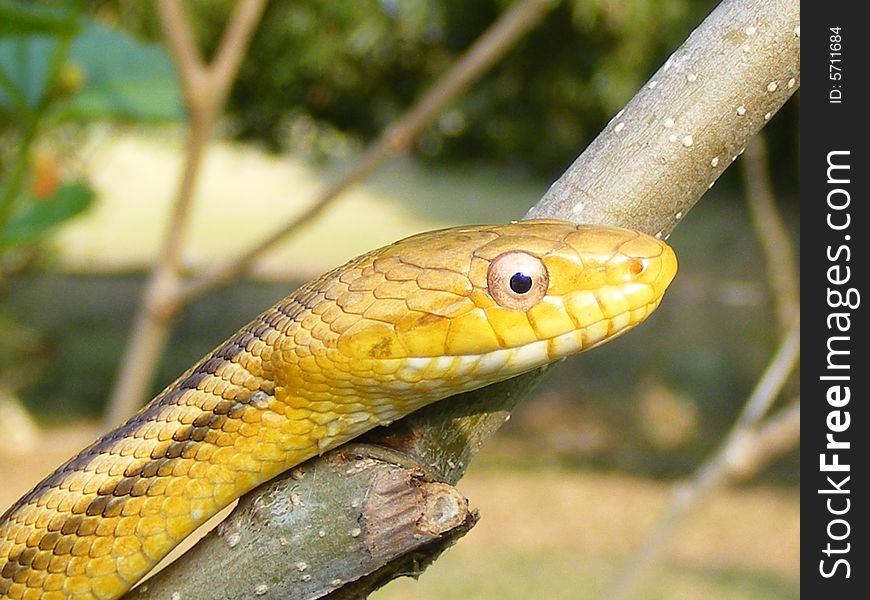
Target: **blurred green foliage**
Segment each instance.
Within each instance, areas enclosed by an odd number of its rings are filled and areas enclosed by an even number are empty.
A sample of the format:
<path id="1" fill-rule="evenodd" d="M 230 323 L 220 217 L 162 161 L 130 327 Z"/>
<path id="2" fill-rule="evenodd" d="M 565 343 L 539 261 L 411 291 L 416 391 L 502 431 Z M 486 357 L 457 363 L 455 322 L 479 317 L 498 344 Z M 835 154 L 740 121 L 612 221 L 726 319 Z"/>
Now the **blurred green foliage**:
<path id="1" fill-rule="evenodd" d="M 81 15 L 78 2 L 44 5 L 0 0 L 0 285 L 8 273 L 28 268 L 51 230 L 86 210 L 95 201 L 95 194 L 84 175 L 68 164 L 53 136 L 64 122 L 173 120 L 184 116 L 171 62 L 162 47 L 138 41 L 122 31 L 108 27 Z M 0 389 L 16 389 L 23 384 L 22 372 L 32 372 L 40 346 L 31 342 L 38 336 L 28 327 L 17 322 L 0 305 Z"/>
<path id="2" fill-rule="evenodd" d="M 240 137 L 259 141 L 276 150 L 305 150 L 317 156 L 340 155 L 376 135 L 427 89 L 513 2 L 506 0 L 366 0 L 335 2 L 296 0 L 269 3 L 231 96 L 229 129 Z M 551 176 L 558 175 L 608 118 L 618 111 L 715 4 L 714 0 L 575 0 L 561 2 L 540 24 L 422 134 L 413 150 L 423 158 L 457 162 L 480 161 Z M 192 0 L 186 3 L 207 56 L 214 52 L 234 2 L 230 0 Z M 161 35 L 150 3 L 92 2 L 97 13 L 155 41 Z"/>
<path id="3" fill-rule="evenodd" d="M 35 6 L 2 0 L 0 4 L 0 139 L 0 250 L 36 243 L 48 231 L 86 209 L 95 197 L 88 183 L 75 173 L 65 173 L 59 157 L 51 150 L 39 147 L 40 139 L 60 123 L 72 120 L 79 122 L 124 119 L 137 121 L 179 119 L 183 114 L 171 63 L 160 47 L 139 42 L 124 33 L 80 16 L 76 8 Z"/>

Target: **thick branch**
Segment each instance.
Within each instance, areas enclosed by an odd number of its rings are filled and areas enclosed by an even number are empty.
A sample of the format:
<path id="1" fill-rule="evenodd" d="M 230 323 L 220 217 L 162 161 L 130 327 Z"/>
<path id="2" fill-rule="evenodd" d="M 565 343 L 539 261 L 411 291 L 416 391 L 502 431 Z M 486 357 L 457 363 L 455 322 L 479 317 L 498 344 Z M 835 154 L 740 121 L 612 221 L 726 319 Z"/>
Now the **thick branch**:
<path id="1" fill-rule="evenodd" d="M 800 79 L 799 34 L 799 3 L 792 0 L 724 0 L 667 61 L 528 213 L 527 217 L 558 217 L 578 222 L 597 222 L 620 226 L 633 226 L 649 233 L 666 237 L 678 222 L 744 149 L 750 137 L 757 132 L 798 88 Z"/>
<path id="2" fill-rule="evenodd" d="M 799 79 L 799 2 L 795 0 L 727 0 L 718 7 L 530 212 L 530 216 L 615 224 L 666 236 L 747 143 L 797 88 Z M 343 555 L 330 562 L 336 548 L 363 536 L 364 532 L 329 523 L 359 522 L 369 513 L 377 482 L 404 460 L 372 461 L 370 452 L 358 460 L 341 449 L 299 467 L 303 474 L 318 472 L 318 477 L 287 478 L 249 494 L 231 523 L 242 523 L 242 516 L 254 510 L 256 525 L 232 532 L 257 550 L 239 553 L 228 543 L 208 545 L 207 555 L 189 554 L 147 583 L 146 595 L 192 597 L 203 590 L 229 587 L 266 598 L 318 598 L 338 588 L 339 597 L 363 597 L 381 582 L 368 557 L 376 553 L 378 537 L 365 537 L 359 554 Z M 412 466 L 407 468 L 412 477 L 422 471 L 452 483 L 462 474 L 469 458 L 503 423 L 517 399 L 532 387 L 539 371 L 468 394 L 447 399 L 367 437 L 367 442 L 398 450 Z M 364 470 L 367 475 L 350 490 L 329 494 L 323 469 L 334 469 L 338 475 Z M 294 585 L 302 572 L 293 557 L 305 551 L 306 586 Z M 406 551 L 426 554 L 427 545 L 414 545 L 412 534 Z M 233 565 L 236 570 L 221 577 L 223 565 Z M 209 562 L 218 568 L 204 573 L 202 565 Z M 339 567 L 343 575 L 329 580 Z M 307 569 L 317 563 L 317 574 Z M 398 563 L 385 561 L 383 569 Z M 270 509 L 257 511 L 266 502 Z"/>

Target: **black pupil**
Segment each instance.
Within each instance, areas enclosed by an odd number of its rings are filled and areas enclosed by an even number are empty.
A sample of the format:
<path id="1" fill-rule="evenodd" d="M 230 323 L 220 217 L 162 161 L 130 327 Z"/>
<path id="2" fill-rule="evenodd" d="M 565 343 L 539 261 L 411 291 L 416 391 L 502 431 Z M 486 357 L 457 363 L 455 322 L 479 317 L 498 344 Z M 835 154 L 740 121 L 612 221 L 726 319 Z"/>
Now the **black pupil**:
<path id="1" fill-rule="evenodd" d="M 525 294 L 532 288 L 532 279 L 530 276 L 520 272 L 516 272 L 511 278 L 509 284 L 512 291 L 518 294 Z"/>

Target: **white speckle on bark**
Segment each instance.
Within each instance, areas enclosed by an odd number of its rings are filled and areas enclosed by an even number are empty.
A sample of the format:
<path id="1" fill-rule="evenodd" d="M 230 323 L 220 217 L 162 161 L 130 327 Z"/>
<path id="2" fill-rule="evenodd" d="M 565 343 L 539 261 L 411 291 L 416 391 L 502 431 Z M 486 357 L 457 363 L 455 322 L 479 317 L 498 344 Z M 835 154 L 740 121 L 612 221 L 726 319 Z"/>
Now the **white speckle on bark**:
<path id="1" fill-rule="evenodd" d="M 746 115 L 745 114 L 747 110 L 745 106 L 744 105 L 740 105 L 736 110 L 737 114 L 740 116 Z"/>
<path id="2" fill-rule="evenodd" d="M 772 81 L 767 85 L 767 91 L 771 93 L 775 92 L 778 88 L 778 86 L 776 82 Z"/>
<path id="3" fill-rule="evenodd" d="M 624 122 L 620 122 L 614 127 L 614 131 L 617 133 L 621 132 L 624 127 Z"/>
<path id="4" fill-rule="evenodd" d="M 262 596 L 266 594 L 269 590 L 269 589 L 268 585 L 264 584 L 259 584 L 254 588 L 253 592 L 255 596 Z"/>
<path id="5" fill-rule="evenodd" d="M 170 597 L 171 599 L 172 600 L 181 600 L 181 594 L 178 592 L 173 592 Z"/>
<path id="6" fill-rule="evenodd" d="M 654 80 L 652 81 L 650 81 L 647 86 L 649 90 L 650 89 L 654 89 L 656 86 L 657 88 L 658 82 Z"/>
<path id="7" fill-rule="evenodd" d="M 300 572 L 304 572 L 308 567 L 307 563 L 303 561 L 300 561 L 294 564 L 295 568 Z"/>
<path id="8" fill-rule="evenodd" d="M 795 37 L 800 37 L 800 24 L 797 24 L 794 29 L 794 33 Z"/>
<path id="9" fill-rule="evenodd" d="M 768 120 L 771 118 L 772 114 L 771 112 L 767 112 L 764 116 L 764 120 Z"/>
<path id="10" fill-rule="evenodd" d="M 350 530 L 350 536 L 354 538 L 358 537 L 361 533 L 361 529 L 358 527 L 356 527 Z"/>
<path id="11" fill-rule="evenodd" d="M 687 135 L 682 138 L 681 142 L 684 147 L 688 148 L 692 146 L 694 142 L 693 137 L 692 135 Z"/>
<path id="12" fill-rule="evenodd" d="M 668 140 L 671 142 L 676 142 L 677 140 L 677 135 L 675 134 L 671 134 L 668 136 Z"/>
<path id="13" fill-rule="evenodd" d="M 697 77 L 698 76 L 694 73 L 689 73 L 686 78 L 687 82 L 692 82 L 696 81 Z"/>
<path id="14" fill-rule="evenodd" d="M 619 118 L 624 114 L 625 110 L 623 107 L 617 114 L 616 114 L 614 118 L 618 119 Z"/>
<path id="15" fill-rule="evenodd" d="M 678 211 L 675 216 L 676 219 L 681 219 L 683 215 L 683 213 L 682 211 Z"/>
<path id="16" fill-rule="evenodd" d="M 745 33 L 749 36 L 751 36 L 755 34 L 757 30 L 755 26 L 749 26 L 745 29 Z"/>
<path id="17" fill-rule="evenodd" d="M 790 78 L 788 82 L 787 81 L 787 86 L 790 90 L 796 83 L 796 82 L 795 78 Z"/>
<path id="18" fill-rule="evenodd" d="M 717 167 L 719 162 L 719 158 L 720 157 L 716 156 L 712 158 L 710 163 L 713 168 Z"/>
<path id="19" fill-rule="evenodd" d="M 663 231 L 660 231 L 656 233 L 654 237 L 657 239 L 662 239 Z"/>
<path id="20" fill-rule="evenodd" d="M 325 530 L 319 530 L 318 533 L 318 537 L 322 538 L 326 536 L 326 534 Z"/>
<path id="21" fill-rule="evenodd" d="M 673 119 L 669 117 L 663 121 L 663 124 L 665 128 L 669 128 L 673 127 L 675 123 Z"/>

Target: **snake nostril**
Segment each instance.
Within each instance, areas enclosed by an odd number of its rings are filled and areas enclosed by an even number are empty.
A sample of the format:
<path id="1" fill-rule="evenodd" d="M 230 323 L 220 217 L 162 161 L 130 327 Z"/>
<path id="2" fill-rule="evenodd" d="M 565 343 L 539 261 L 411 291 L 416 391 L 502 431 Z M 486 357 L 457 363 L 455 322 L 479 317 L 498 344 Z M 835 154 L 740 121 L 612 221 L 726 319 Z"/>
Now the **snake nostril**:
<path id="1" fill-rule="evenodd" d="M 647 265 L 647 261 L 644 259 L 636 259 L 630 262 L 629 268 L 629 272 L 634 276 L 638 276 L 642 274 L 646 269 Z"/>

